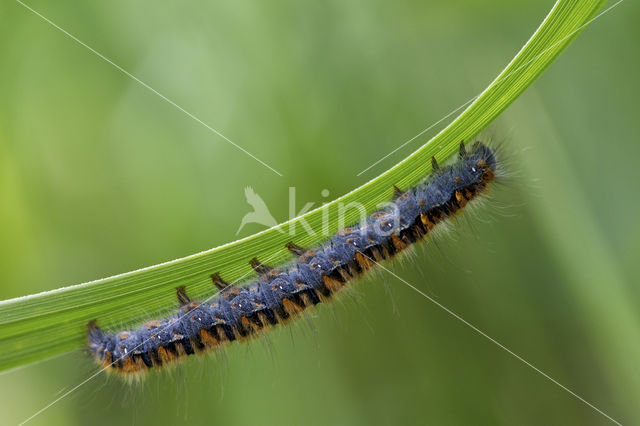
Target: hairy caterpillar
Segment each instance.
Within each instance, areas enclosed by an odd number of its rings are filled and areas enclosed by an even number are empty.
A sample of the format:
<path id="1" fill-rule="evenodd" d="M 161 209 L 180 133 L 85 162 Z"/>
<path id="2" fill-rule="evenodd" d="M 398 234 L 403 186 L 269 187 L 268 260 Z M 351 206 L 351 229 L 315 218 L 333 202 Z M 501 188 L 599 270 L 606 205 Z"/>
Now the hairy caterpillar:
<path id="1" fill-rule="evenodd" d="M 168 318 L 149 322 L 138 329 L 122 331 L 116 334 L 104 333 L 93 320 L 88 325 L 89 351 L 96 359 L 107 368 L 129 377 L 150 369 L 164 366 L 184 356 L 206 351 L 237 340 L 241 341 L 259 334 L 264 329 L 289 321 L 316 304 L 328 301 L 347 284 L 375 266 L 377 262 L 395 256 L 412 244 L 424 239 L 436 225 L 457 214 L 469 202 L 487 190 L 490 183 L 495 180 L 496 162 L 493 150 L 477 141 L 467 153 L 464 144 L 460 145 L 459 161 L 451 166 L 439 168 L 437 162 L 432 158 L 433 173 L 428 180 L 404 192 L 395 187 L 394 206 L 374 213 L 364 223 L 343 229 L 323 245 L 306 250 L 290 242 L 286 247 L 298 257 L 286 267 L 274 269 L 262 264 L 255 258 L 249 262 L 260 277 L 245 286 L 229 285 L 216 273 L 211 276 L 214 284 L 221 291 L 208 302 L 191 301 L 182 286 L 176 290 L 180 307 L 179 312 Z"/>

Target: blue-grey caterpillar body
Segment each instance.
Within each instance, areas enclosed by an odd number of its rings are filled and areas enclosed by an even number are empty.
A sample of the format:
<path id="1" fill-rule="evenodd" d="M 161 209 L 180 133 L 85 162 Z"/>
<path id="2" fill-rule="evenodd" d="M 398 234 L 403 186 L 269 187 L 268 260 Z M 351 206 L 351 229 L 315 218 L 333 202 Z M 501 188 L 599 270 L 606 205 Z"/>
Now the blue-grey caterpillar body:
<path id="1" fill-rule="evenodd" d="M 496 161 L 493 151 L 478 141 L 468 153 L 461 143 L 459 162 L 441 169 L 432 158 L 433 172 L 428 180 L 404 192 L 397 189 L 393 207 L 373 213 L 366 222 L 342 230 L 323 245 L 307 250 L 290 243 L 286 247 L 298 257 L 287 266 L 274 270 L 253 259 L 250 263 L 260 276 L 245 286 L 228 285 L 217 273 L 212 275 L 213 283 L 221 290 L 208 302 L 191 301 L 182 287 L 177 293 L 181 307 L 176 314 L 164 319 L 150 322 L 137 329 L 113 334 L 102 332 L 94 320 L 88 324 L 89 350 L 96 359 L 107 368 L 128 376 L 166 365 L 185 356 L 210 350 L 222 345 L 256 336 L 264 329 L 286 322 L 318 303 L 328 301 L 345 286 L 381 261 L 392 257 L 429 235 L 433 227 L 458 213 L 467 203 L 486 191 L 495 178 Z"/>

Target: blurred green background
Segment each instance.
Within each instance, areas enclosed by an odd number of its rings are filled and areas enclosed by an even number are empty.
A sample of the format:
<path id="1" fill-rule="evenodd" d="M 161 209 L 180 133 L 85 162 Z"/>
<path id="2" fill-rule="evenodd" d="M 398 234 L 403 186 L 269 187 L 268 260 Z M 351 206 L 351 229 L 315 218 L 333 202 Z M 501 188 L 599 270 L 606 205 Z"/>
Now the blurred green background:
<path id="1" fill-rule="evenodd" d="M 120 273 L 200 251 L 234 240 L 242 216 L 249 211 L 243 189 L 250 185 L 262 196 L 279 222 L 288 217 L 288 187 L 295 186 L 298 208 L 308 201 L 322 203 L 325 188 L 334 199 L 390 167 L 427 140 L 432 131 L 360 177 L 357 173 L 484 89 L 526 41 L 552 6 L 553 1 L 298 1 L 126 2 L 32 2 L 28 4 L 285 175 L 277 176 L 13 1 L 0 4 L 0 299 L 11 298 Z M 539 80 L 484 133 L 502 145 L 512 179 L 493 193 L 492 201 L 408 261 L 394 265 L 395 272 L 623 424 L 640 423 L 640 289 L 639 169 L 637 136 L 640 63 L 640 5 L 628 0 L 590 26 Z M 191 360 L 176 369 L 132 386 L 102 374 L 31 421 L 33 425 L 194 424 L 558 424 L 612 424 L 607 419 L 389 275 L 364 280 L 336 304 L 316 310 L 311 318 L 246 345 L 235 345 L 215 356 Z M 18 424 L 95 371 L 89 355 L 80 350 L 0 375 L 0 408 L 3 424 Z M 240 237 L 264 229 L 249 224 Z"/>

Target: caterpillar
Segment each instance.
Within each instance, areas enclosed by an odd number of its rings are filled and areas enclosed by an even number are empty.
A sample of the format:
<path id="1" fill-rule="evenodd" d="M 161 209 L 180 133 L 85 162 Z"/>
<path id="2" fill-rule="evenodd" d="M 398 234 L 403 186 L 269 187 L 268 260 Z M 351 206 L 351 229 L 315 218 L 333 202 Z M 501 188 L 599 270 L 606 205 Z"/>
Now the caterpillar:
<path id="1" fill-rule="evenodd" d="M 297 258 L 282 268 L 273 269 L 253 258 L 249 263 L 258 274 L 258 278 L 243 286 L 228 284 L 217 272 L 210 276 L 219 292 L 207 302 L 191 301 L 183 287 L 177 288 L 177 297 L 180 307 L 177 313 L 165 319 L 151 321 L 136 329 L 110 333 L 103 332 L 94 320 L 88 323 L 89 352 L 105 368 L 127 377 L 134 377 L 149 370 L 163 367 L 189 355 L 200 353 L 237 341 L 242 341 L 258 335 L 267 328 L 286 323 L 317 304 L 331 300 L 342 288 L 375 266 L 378 262 L 394 257 L 411 245 L 426 238 L 435 226 L 459 213 L 468 203 L 486 191 L 495 179 L 497 162 L 493 150 L 477 141 L 467 153 L 464 143 L 460 143 L 459 162 L 441 168 L 432 157 L 432 174 L 420 184 L 403 192 L 394 186 L 394 206 L 375 212 L 362 223 L 343 229 L 322 245 L 307 250 L 291 242 L 285 246 Z"/>

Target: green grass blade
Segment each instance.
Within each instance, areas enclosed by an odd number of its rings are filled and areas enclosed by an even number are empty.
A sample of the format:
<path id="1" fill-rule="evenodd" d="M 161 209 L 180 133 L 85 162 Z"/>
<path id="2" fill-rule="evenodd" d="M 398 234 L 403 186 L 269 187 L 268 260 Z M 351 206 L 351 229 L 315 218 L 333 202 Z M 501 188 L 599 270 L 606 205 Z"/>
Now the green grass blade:
<path id="1" fill-rule="evenodd" d="M 235 281 L 252 273 L 247 263 L 254 255 L 267 263 L 276 264 L 290 257 L 283 245 L 291 239 L 287 232 L 293 228 L 295 242 L 302 246 L 310 246 L 320 241 L 324 215 L 328 214 L 330 233 L 338 230 L 338 203 L 360 202 L 371 212 L 379 202 L 390 200 L 394 183 L 402 188 L 413 185 L 429 172 L 431 155 L 443 162 L 453 154 L 461 140 L 469 140 L 485 128 L 535 80 L 572 41 L 605 3 L 601 0 L 559 0 L 530 39 L 506 68 L 466 110 L 441 132 L 411 155 L 389 170 L 348 194 L 300 217 L 249 237 L 194 255 L 120 275 L 46 292 L 0 302 L 0 370 L 16 367 L 83 346 L 86 340 L 86 322 L 97 318 L 104 329 L 136 324 L 152 316 L 171 309 L 176 305 L 174 288 L 183 284 L 193 298 L 203 299 L 214 293 L 209 274 L 219 272 L 227 281 Z M 346 216 L 347 221 L 357 221 L 357 212 L 351 209 Z M 315 232 L 310 234 L 301 224 L 305 220 Z"/>

